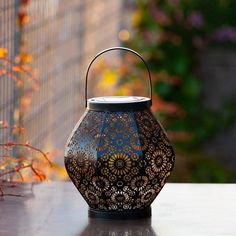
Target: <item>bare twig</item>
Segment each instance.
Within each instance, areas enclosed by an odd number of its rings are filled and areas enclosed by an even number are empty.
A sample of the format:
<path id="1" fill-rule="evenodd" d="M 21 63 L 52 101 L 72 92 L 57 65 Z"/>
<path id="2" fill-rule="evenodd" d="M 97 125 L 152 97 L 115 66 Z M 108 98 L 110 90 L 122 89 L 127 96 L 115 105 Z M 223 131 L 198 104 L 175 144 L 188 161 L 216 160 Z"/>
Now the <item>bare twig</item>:
<path id="1" fill-rule="evenodd" d="M 29 72 L 29 71 L 24 69 L 22 65 L 16 64 L 12 62 L 9 58 L 5 57 L 1 58 L 0 59 L 1 60 L 2 60 L 6 62 L 12 66 L 18 66 L 20 69 L 20 71 L 24 72 L 28 77 L 33 78 L 34 78 L 33 81 L 34 79 L 35 81 L 35 77 L 30 73 Z M 15 71 L 10 70 L 13 72 Z"/>
<path id="2" fill-rule="evenodd" d="M 29 148 L 38 152 L 43 156 L 50 166 L 51 167 L 52 167 L 52 163 L 51 162 L 48 158 L 46 154 L 47 153 L 45 153 L 41 150 L 40 149 L 33 146 L 29 144 L 23 144 L 11 142 L 6 142 L 8 143 L 0 143 L 0 147 L 10 147 L 15 146 L 16 148 L 16 146 Z"/>
<path id="3" fill-rule="evenodd" d="M 13 173 L 18 172 L 23 169 L 27 168 L 31 168 L 32 163 L 27 165 L 16 167 L 8 171 L 4 172 L 0 174 L 0 177 L 2 177 L 8 174 L 12 174 Z"/>

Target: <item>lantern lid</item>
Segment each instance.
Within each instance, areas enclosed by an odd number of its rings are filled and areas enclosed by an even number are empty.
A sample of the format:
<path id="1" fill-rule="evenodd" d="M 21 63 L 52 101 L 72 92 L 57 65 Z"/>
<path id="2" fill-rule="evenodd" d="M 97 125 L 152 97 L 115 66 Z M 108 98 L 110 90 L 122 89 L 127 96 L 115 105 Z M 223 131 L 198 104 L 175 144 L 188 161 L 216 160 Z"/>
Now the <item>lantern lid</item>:
<path id="1" fill-rule="evenodd" d="M 130 111 L 137 110 L 143 110 L 151 107 L 151 98 L 136 96 L 105 96 L 101 97 L 97 97 L 91 98 L 87 100 L 87 108 L 91 110 L 97 110 L 104 111 L 102 110 L 115 111 L 123 111 L 123 110 L 127 111 L 132 110 Z"/>

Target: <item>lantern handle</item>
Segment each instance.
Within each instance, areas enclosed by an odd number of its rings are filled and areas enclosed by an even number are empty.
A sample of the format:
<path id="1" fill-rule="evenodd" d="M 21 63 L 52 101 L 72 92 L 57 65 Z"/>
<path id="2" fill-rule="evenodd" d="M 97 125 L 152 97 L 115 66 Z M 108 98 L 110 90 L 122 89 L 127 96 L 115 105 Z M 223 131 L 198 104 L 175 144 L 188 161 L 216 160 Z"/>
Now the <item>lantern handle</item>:
<path id="1" fill-rule="evenodd" d="M 98 53 L 90 62 L 87 68 L 86 74 L 85 87 L 85 107 L 87 107 L 87 102 L 88 96 L 87 92 L 89 91 L 87 90 L 88 84 L 88 77 L 90 69 L 93 63 L 98 57 L 107 52 L 115 50 L 121 50 L 130 52 L 134 54 L 140 58 L 144 64 L 148 72 L 149 79 L 150 93 L 151 103 L 152 101 L 152 83 L 150 70 L 147 63 L 140 54 L 133 50 L 129 48 L 123 47 L 110 47 L 112 48 L 108 48 Z"/>

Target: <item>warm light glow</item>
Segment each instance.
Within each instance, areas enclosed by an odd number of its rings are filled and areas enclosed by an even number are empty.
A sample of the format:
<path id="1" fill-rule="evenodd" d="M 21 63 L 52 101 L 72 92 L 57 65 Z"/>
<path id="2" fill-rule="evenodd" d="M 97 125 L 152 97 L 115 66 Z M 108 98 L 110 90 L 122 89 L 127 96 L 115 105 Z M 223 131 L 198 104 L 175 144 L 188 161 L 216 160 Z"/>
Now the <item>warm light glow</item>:
<path id="1" fill-rule="evenodd" d="M 128 30 L 126 29 L 122 29 L 119 33 L 119 39 L 122 41 L 128 41 L 130 38 L 130 34 Z"/>

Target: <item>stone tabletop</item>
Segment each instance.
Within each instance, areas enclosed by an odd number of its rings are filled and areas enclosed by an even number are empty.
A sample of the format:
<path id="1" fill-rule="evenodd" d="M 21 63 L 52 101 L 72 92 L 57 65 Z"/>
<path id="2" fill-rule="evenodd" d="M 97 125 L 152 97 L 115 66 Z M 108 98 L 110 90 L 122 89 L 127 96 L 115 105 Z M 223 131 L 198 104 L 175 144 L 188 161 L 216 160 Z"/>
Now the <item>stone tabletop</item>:
<path id="1" fill-rule="evenodd" d="M 236 184 L 177 184 L 167 183 L 152 205 L 152 218 L 143 220 L 123 221 L 89 219 L 87 213 L 87 205 L 75 188 L 71 182 L 46 182 L 38 184 L 23 184 L 19 185 L 12 190 L 22 194 L 22 197 L 18 197 L 6 196 L 0 200 L 0 236 L 80 236 L 107 236 L 179 236 L 236 236 Z"/>

